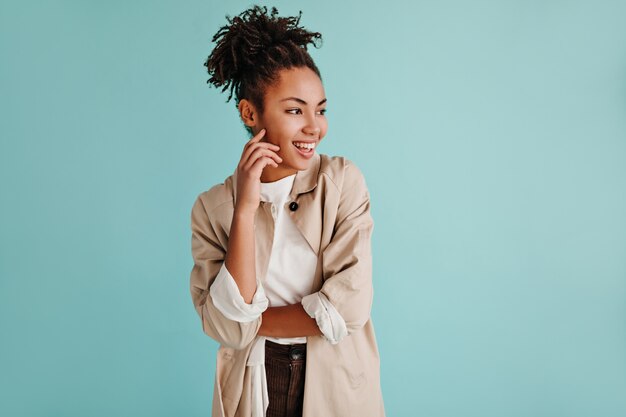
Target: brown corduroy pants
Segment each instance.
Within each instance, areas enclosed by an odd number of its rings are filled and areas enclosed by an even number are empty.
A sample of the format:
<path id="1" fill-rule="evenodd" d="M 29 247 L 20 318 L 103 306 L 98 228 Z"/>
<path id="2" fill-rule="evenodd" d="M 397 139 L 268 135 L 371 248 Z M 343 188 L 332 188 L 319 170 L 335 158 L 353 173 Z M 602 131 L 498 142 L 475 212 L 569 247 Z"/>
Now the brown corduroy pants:
<path id="1" fill-rule="evenodd" d="M 300 344 L 281 344 L 266 340 L 265 351 L 265 367 L 269 402 L 266 417 L 302 417 L 306 363 L 306 343 Z"/>

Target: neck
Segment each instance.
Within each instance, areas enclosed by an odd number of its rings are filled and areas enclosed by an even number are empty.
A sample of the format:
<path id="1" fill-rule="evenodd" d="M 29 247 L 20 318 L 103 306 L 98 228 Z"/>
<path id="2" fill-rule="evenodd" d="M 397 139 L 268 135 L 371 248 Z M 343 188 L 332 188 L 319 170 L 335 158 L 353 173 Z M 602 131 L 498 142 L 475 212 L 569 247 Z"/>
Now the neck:
<path id="1" fill-rule="evenodd" d="M 261 183 L 274 182 L 291 175 L 296 174 L 298 170 L 291 168 L 284 168 L 280 167 L 266 166 L 263 170 L 260 180 Z"/>

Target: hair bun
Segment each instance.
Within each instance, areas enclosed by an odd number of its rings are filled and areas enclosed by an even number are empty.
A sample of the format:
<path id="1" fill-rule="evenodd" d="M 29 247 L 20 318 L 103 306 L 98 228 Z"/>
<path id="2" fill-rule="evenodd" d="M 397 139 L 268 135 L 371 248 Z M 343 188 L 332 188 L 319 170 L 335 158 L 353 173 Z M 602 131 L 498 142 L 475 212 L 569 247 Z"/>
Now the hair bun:
<path id="1" fill-rule="evenodd" d="M 299 25 L 302 11 L 295 17 L 278 17 L 277 7 L 272 7 L 269 14 L 266 6 L 255 5 L 232 18 L 226 15 L 229 24 L 221 27 L 211 40 L 217 43 L 204 64 L 210 76 L 207 83 L 222 88 L 222 92 L 230 88 L 229 102 L 235 91 L 238 103 L 241 98 L 249 99 L 256 107 L 259 113 L 263 112 L 265 89 L 277 80 L 280 70 L 296 67 L 308 67 L 321 78 L 320 72 L 306 49 L 310 42 L 318 49 L 317 41 L 322 41 L 322 33 L 309 31 Z M 250 133 L 250 127 L 246 127 Z"/>
<path id="2" fill-rule="evenodd" d="M 310 32 L 298 26 L 301 18 L 302 10 L 297 17 L 277 17 L 278 11 L 274 6 L 268 16 L 267 7 L 255 5 L 232 18 L 227 14 L 226 18 L 229 24 L 221 27 L 211 40 L 217 43 L 212 54 L 204 64 L 213 76 L 207 82 L 219 86 L 226 84 L 231 80 L 240 80 L 248 71 L 259 67 L 267 59 L 277 59 L 270 53 L 273 48 L 284 46 L 296 46 L 307 50 L 307 45 L 312 42 L 317 48 L 316 41 L 321 40 L 321 34 L 317 32 Z"/>

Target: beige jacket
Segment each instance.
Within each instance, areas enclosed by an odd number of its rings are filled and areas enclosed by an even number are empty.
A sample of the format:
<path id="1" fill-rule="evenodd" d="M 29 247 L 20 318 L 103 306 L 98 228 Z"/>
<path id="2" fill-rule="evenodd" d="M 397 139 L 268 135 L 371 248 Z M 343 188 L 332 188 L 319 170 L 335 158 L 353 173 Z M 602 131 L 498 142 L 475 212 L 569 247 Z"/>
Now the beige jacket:
<path id="1" fill-rule="evenodd" d="M 371 240 L 374 223 L 370 213 L 370 197 L 364 177 L 356 165 L 344 157 L 315 153 L 307 170 L 298 171 L 285 209 L 319 258 L 311 293 L 321 291 L 335 307 L 346 323 L 349 334 L 334 346 L 321 336 L 307 336 L 307 351 L 303 417 L 381 417 L 385 415 L 380 380 L 380 360 L 374 329 L 370 316 L 373 298 Z M 209 289 L 224 260 L 237 193 L 237 171 L 198 196 L 191 211 L 192 249 L 194 264 L 191 272 L 190 285 L 192 300 L 201 320 L 203 332 L 219 343 L 213 399 L 212 417 L 249 417 L 251 413 L 251 372 L 246 362 L 263 317 L 244 324 L 227 319 L 214 305 L 209 294 Z M 275 224 L 271 212 L 271 202 L 261 201 L 255 219 L 256 272 L 263 282 L 267 272 Z"/>

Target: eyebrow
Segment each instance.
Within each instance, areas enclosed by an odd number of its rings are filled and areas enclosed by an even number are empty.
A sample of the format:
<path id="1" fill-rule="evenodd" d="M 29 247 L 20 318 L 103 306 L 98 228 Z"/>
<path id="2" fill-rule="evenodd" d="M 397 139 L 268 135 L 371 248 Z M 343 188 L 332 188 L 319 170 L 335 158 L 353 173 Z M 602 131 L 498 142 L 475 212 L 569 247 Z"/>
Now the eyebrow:
<path id="1" fill-rule="evenodd" d="M 303 104 L 306 105 L 307 103 L 307 102 L 297 97 L 290 97 L 280 100 L 280 102 L 289 100 L 293 100 Z M 324 98 L 323 100 L 318 103 L 318 106 L 326 102 L 328 98 Z"/>

